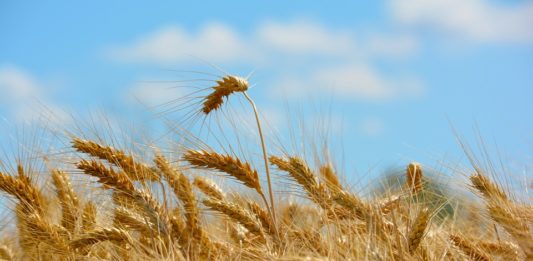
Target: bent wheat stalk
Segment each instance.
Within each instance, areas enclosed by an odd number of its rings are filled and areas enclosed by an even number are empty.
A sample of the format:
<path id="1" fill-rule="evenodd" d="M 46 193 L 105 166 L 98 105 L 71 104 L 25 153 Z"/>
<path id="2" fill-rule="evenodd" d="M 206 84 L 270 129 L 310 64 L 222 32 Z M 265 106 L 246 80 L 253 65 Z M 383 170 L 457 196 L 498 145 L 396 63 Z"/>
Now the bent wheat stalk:
<path id="1" fill-rule="evenodd" d="M 254 102 L 253 101 L 246 92 L 242 92 L 251 105 L 253 109 L 255 117 L 262 148 L 263 158 L 265 167 L 265 171 L 267 179 L 267 183 L 269 191 L 269 195 L 270 205 L 269 211 L 275 224 L 276 224 L 275 205 L 274 204 L 273 193 L 270 174 L 268 156 L 265 143 L 261 125 L 259 118 L 258 111 Z"/>
<path id="2" fill-rule="evenodd" d="M 224 97 L 227 97 L 233 93 L 237 92 L 241 92 L 249 102 L 253 110 L 258 130 L 262 150 L 269 193 L 270 206 L 266 205 L 275 224 L 276 223 L 275 206 L 273 196 L 272 184 L 270 175 L 267 151 L 257 108 L 254 102 L 246 92 L 249 88 L 249 84 L 247 80 L 241 77 L 230 75 L 222 77 L 222 80 L 217 80 L 217 85 L 211 88 L 214 91 L 204 98 L 203 106 L 202 110 L 207 116 L 211 111 L 216 110 L 224 103 Z"/>

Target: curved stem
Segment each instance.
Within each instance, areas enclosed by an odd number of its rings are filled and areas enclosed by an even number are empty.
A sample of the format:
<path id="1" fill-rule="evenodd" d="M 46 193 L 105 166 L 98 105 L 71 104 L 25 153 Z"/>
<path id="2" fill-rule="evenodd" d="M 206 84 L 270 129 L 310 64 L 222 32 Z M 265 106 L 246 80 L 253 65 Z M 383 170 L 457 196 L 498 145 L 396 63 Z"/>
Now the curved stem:
<path id="1" fill-rule="evenodd" d="M 274 222 L 274 226 L 277 234 L 275 209 L 273 197 L 273 193 L 270 174 L 269 167 L 267 152 L 262 131 L 261 123 L 260 122 L 258 112 L 255 104 L 253 101 L 246 92 L 242 92 L 246 98 L 250 103 L 253 109 L 255 116 L 258 130 L 260 138 L 263 155 L 264 162 L 265 166 L 265 171 L 266 173 L 269 192 L 270 205 L 269 209 L 270 215 L 271 215 Z"/>

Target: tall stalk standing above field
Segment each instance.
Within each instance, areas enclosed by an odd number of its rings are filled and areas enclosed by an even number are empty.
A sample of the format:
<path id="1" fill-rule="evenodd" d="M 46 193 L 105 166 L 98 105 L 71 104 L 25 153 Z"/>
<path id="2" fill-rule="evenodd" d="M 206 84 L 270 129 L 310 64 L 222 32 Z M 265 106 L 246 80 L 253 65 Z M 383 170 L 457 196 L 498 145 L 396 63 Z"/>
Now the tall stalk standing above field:
<path id="1" fill-rule="evenodd" d="M 248 90 L 249 86 L 248 82 L 246 79 L 236 76 L 228 75 L 217 81 L 217 85 L 211 88 L 214 91 L 204 98 L 203 106 L 202 110 L 207 116 L 211 111 L 216 110 L 221 107 L 224 101 L 224 97 L 227 97 L 233 93 L 238 92 L 242 92 L 245 97 L 253 108 L 261 144 L 266 175 L 269 192 L 270 206 L 266 205 L 275 224 L 276 217 L 272 186 L 271 181 L 269 167 L 267 152 L 258 111 L 256 105 L 246 91 Z"/>

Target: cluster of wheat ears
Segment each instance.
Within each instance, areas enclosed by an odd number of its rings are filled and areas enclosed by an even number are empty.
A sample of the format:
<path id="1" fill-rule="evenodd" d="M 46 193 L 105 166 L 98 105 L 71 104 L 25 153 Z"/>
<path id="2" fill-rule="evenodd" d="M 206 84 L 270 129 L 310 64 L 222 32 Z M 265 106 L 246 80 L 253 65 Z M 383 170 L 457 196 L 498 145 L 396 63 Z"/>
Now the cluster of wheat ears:
<path id="1" fill-rule="evenodd" d="M 186 149 L 173 159 L 155 151 L 149 159 L 99 142 L 71 137 L 71 145 L 78 160 L 73 164 L 77 171 L 50 169 L 47 174 L 53 193 L 49 193 L 34 180 L 37 174 L 19 164 L 14 173 L 0 172 L 0 190 L 15 202 L 13 206 L 16 226 L 12 234 L 4 233 L 0 249 L 0 258 L 8 260 L 146 260 L 424 260 L 533 260 L 533 205 L 518 202 L 479 168 L 473 169 L 469 185 L 481 199 L 478 209 L 466 217 L 457 216 L 437 217 L 435 209 L 422 202 L 418 196 L 427 189 L 421 164 L 411 162 L 405 170 L 405 183 L 401 189 L 373 199 L 361 197 L 343 185 L 331 163 L 313 167 L 300 155 L 270 155 L 266 148 L 256 107 L 247 93 L 248 83 L 244 78 L 225 76 L 209 89 L 211 93 L 203 98 L 201 112 L 206 116 L 222 107 L 226 99 L 237 93 L 243 94 L 255 112 L 265 167 L 264 173 L 253 168 L 253 164 L 235 156 L 206 149 Z M 91 179 L 107 200 L 95 202 L 75 189 L 70 177 L 81 172 Z M 291 197 L 273 189 L 269 168 L 297 186 L 306 199 L 290 201 Z M 207 172 L 221 174 L 237 181 L 244 187 L 231 192 L 223 190 L 211 179 L 192 173 Z M 166 188 L 171 192 L 161 195 L 156 188 Z"/>

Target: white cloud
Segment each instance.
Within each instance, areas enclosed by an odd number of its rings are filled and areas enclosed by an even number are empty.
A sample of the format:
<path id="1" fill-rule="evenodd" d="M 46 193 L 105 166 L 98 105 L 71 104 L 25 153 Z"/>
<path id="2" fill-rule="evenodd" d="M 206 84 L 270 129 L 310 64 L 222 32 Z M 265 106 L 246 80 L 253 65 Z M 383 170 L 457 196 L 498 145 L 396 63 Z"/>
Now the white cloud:
<path id="1" fill-rule="evenodd" d="M 438 33 L 445 33 L 452 36 L 469 40 L 485 42 L 498 42 L 529 43 L 533 42 L 533 31 L 530 26 L 533 24 L 533 2 L 527 1 L 520 3 L 511 4 L 507 3 L 498 4 L 487 0 L 391 0 L 390 4 L 390 8 L 395 19 L 405 25 L 429 29 Z"/>
<path id="2" fill-rule="evenodd" d="M 258 25 L 251 33 L 245 34 L 240 33 L 228 26 L 215 23 L 204 26 L 196 33 L 189 32 L 177 26 L 167 27 L 139 39 L 123 47 L 115 47 L 110 50 L 113 58 L 128 62 L 180 63 L 190 61 L 188 54 L 197 56 L 216 63 L 249 62 L 274 70 L 279 75 L 293 75 L 290 77 L 272 80 L 278 84 L 273 90 L 288 93 L 293 97 L 312 89 L 327 92 L 349 98 L 380 100 L 387 100 L 391 98 L 409 96 L 422 88 L 419 80 L 389 79 L 371 63 L 372 59 L 407 57 L 415 54 L 419 47 L 416 38 L 410 35 L 377 33 L 356 35 L 356 32 L 343 28 L 333 28 L 314 22 L 301 20 L 283 23 L 270 21 Z M 148 98 L 152 96 L 163 96 L 160 90 L 154 89 L 143 95 Z M 409 95 L 403 95 L 407 90 Z"/>
<path id="3" fill-rule="evenodd" d="M 196 34 L 191 34 L 180 27 L 176 26 L 168 26 L 141 38 L 127 46 L 112 47 L 108 51 L 112 58 L 119 60 L 125 61 L 163 63 L 170 63 L 185 60 L 189 60 L 194 56 L 208 59 L 213 62 L 220 62 L 229 61 L 253 55 L 248 49 L 248 45 L 243 42 L 238 34 L 229 27 L 222 24 L 213 23 L 205 26 Z"/>
<path id="4" fill-rule="evenodd" d="M 418 40 L 413 35 L 401 34 L 384 34 L 375 33 L 370 35 L 365 43 L 365 50 L 373 56 L 378 56 L 387 58 L 400 57 L 406 57 L 413 56 L 420 48 Z"/>
<path id="5" fill-rule="evenodd" d="M 414 77 L 388 77 L 367 64 L 343 64 L 330 67 L 318 68 L 303 75 L 295 75 L 292 77 L 283 78 L 275 84 L 274 90 L 277 95 L 280 93 L 288 97 L 302 97 L 307 94 L 313 93 L 329 95 L 334 95 L 343 99 L 355 99 L 371 101 L 387 101 L 395 99 L 413 99 L 420 98 L 424 93 L 424 87 L 422 83 Z"/>
<path id="6" fill-rule="evenodd" d="M 17 68 L 13 66 L 8 65 L 0 66 L 0 92 L 3 94 L 0 96 L 0 100 L 4 103 L 11 103 L 26 99 L 33 96 L 39 96 L 39 91 L 37 86 L 32 77 Z"/>
<path id="7" fill-rule="evenodd" d="M 21 69 L 11 65 L 0 66 L 0 93 L 3 93 L 0 97 L 0 109 L 5 109 L 18 122 L 37 121 L 43 123 L 63 123 L 68 120 L 69 116 L 56 105 L 46 99 L 44 93 L 46 92 L 45 88 L 41 85 L 28 73 Z"/>
<path id="8" fill-rule="evenodd" d="M 250 34 L 240 34 L 229 26 L 219 23 L 212 23 L 201 27 L 197 33 L 191 33 L 178 26 L 168 26 L 140 38 L 129 44 L 115 46 L 107 49 L 107 54 L 112 58 L 119 61 L 132 62 L 173 63 L 188 61 L 194 56 L 218 63 L 239 61 L 266 62 L 279 62 L 280 57 L 273 54 L 282 54 L 281 58 L 296 57 L 300 59 L 302 55 L 314 57 L 345 58 L 343 59 L 377 55 L 399 56 L 406 55 L 411 55 L 419 49 L 415 37 L 396 34 L 370 34 L 358 36 L 353 31 L 346 29 L 334 29 L 311 21 L 299 20 L 284 23 L 268 21 L 258 25 Z"/>
<path id="9" fill-rule="evenodd" d="M 359 126 L 359 131 L 366 136 L 373 137 L 379 136 L 382 135 L 385 130 L 385 126 L 384 122 L 380 119 L 376 117 L 368 117 L 360 122 L 358 128 Z"/>
<path id="10" fill-rule="evenodd" d="M 150 106 L 155 106 L 164 104 L 173 100 L 179 97 L 182 97 L 184 93 L 181 91 L 180 87 L 170 86 L 167 84 L 156 83 L 146 82 L 139 82 L 132 87 L 127 98 L 131 101 L 139 101 L 144 104 Z"/>
<path id="11" fill-rule="evenodd" d="M 268 22 L 261 25 L 257 30 L 257 37 L 259 42 L 267 48 L 269 48 L 291 54 L 291 55 L 298 54 L 339 55 L 352 53 L 356 51 L 355 40 L 354 34 L 348 31 L 343 31 L 339 30 L 335 31 L 318 24 L 310 22 L 299 21 L 290 23 Z"/>

